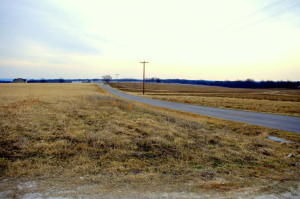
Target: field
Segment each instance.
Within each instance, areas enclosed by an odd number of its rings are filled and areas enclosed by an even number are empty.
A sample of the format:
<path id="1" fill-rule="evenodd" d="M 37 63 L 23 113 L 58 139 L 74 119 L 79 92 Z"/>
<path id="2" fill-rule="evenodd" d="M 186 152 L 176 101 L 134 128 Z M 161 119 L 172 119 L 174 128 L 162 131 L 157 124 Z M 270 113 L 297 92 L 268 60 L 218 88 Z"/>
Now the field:
<path id="1" fill-rule="evenodd" d="M 0 84 L 0 172 L 0 197 L 17 198 L 31 194 L 51 194 L 47 196 L 57 196 L 63 193 L 66 197 L 82 195 L 83 199 L 101 195 L 111 197 L 123 196 L 127 194 L 141 194 L 136 196 L 142 196 L 146 193 L 156 194 L 163 193 L 184 193 L 183 198 L 205 193 L 215 196 L 219 194 L 262 193 L 284 192 L 299 183 L 300 171 L 300 136 L 296 134 L 216 119 L 160 109 L 114 98 L 95 84 Z M 266 139 L 270 135 L 279 137 L 289 142 L 281 143 Z M 295 94 L 293 103 L 298 103 L 299 98 Z M 244 96 L 249 95 L 245 90 Z"/>
<path id="2" fill-rule="evenodd" d="M 149 97 L 149 98 L 197 105 L 213 107 L 260 112 L 277 114 L 295 116 L 300 116 L 300 89 L 250 89 L 230 88 L 210 86 L 185 85 L 181 84 L 154 84 L 146 84 L 146 91 L 144 97 Z M 111 83 L 110 85 L 126 92 L 139 95 L 142 93 L 142 83 Z"/>

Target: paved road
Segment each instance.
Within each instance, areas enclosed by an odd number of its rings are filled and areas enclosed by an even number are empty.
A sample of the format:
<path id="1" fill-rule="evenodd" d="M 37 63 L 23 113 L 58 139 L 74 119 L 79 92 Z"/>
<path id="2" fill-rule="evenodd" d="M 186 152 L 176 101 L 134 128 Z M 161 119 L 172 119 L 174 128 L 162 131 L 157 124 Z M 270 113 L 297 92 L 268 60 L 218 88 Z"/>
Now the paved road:
<path id="1" fill-rule="evenodd" d="M 207 116 L 233 121 L 241 122 L 270 128 L 292 132 L 300 134 L 300 117 L 284 116 L 271 114 L 257 113 L 253 112 L 232 110 L 226 109 L 206 107 L 194 105 L 186 104 L 157 100 L 130 95 L 100 83 L 99 85 L 106 90 L 111 93 L 117 96 L 130 100 L 165 108 L 181 111 L 194 113 Z"/>

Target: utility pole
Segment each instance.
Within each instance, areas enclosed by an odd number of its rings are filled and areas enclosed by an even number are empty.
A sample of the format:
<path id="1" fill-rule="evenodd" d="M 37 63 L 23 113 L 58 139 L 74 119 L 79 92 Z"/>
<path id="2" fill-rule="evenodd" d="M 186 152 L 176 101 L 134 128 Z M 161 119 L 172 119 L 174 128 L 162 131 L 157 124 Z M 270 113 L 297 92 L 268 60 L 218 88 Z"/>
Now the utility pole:
<path id="1" fill-rule="evenodd" d="M 120 74 L 115 74 L 116 76 L 116 87 L 118 87 L 118 75 Z"/>
<path id="2" fill-rule="evenodd" d="M 142 63 L 143 63 L 143 96 L 145 92 L 145 64 L 150 62 L 142 61 L 144 62 L 139 62 Z"/>

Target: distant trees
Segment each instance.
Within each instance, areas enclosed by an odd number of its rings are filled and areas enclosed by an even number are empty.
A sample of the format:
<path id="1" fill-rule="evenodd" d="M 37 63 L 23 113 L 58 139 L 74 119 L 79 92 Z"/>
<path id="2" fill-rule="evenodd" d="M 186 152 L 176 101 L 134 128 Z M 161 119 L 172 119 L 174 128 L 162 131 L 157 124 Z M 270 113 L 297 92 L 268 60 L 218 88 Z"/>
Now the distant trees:
<path id="1" fill-rule="evenodd" d="M 293 81 L 295 82 L 289 81 L 273 81 L 269 80 L 265 81 L 255 81 L 252 79 L 241 80 L 231 81 L 225 80 L 227 81 L 217 81 L 197 80 L 176 79 L 162 79 L 161 82 L 166 83 L 171 83 L 192 84 L 198 85 L 217 86 L 227 87 L 238 88 L 282 88 L 299 89 L 300 87 L 300 82 L 298 81 Z"/>
<path id="2" fill-rule="evenodd" d="M 156 77 L 148 78 L 146 80 L 147 83 L 170 83 L 193 84 L 198 85 L 217 86 L 237 88 L 281 88 L 296 89 L 300 89 L 300 81 L 276 81 L 268 80 L 256 81 L 250 78 L 243 80 L 229 81 L 231 80 L 220 81 L 198 80 L 176 79 L 162 79 Z M 31 79 L 27 80 L 27 83 L 70 83 L 73 81 L 83 81 L 81 82 L 88 81 L 104 81 L 108 84 L 112 79 L 111 75 L 106 75 L 99 79 L 65 79 L 61 78 L 57 79 L 43 79 L 45 78 L 37 79 Z M 117 81 L 124 82 L 128 81 L 133 82 L 141 82 L 141 79 L 124 78 Z M 12 80 L 8 81 L 0 81 L 0 83 L 11 83 Z"/>
<path id="3" fill-rule="evenodd" d="M 58 81 L 60 82 L 58 83 L 64 83 L 66 81 L 62 78 L 61 77 Z"/>
<path id="4" fill-rule="evenodd" d="M 111 82 L 112 78 L 110 75 L 105 75 L 102 77 L 105 82 L 108 83 L 109 83 L 110 80 Z"/>
<path id="5" fill-rule="evenodd" d="M 158 83 L 162 83 L 161 82 L 160 78 L 154 77 L 152 78 L 150 78 L 145 81 L 147 82 Z"/>
<path id="6" fill-rule="evenodd" d="M 25 83 L 28 81 L 26 79 L 18 78 L 14 79 L 13 78 L 13 83 Z"/>

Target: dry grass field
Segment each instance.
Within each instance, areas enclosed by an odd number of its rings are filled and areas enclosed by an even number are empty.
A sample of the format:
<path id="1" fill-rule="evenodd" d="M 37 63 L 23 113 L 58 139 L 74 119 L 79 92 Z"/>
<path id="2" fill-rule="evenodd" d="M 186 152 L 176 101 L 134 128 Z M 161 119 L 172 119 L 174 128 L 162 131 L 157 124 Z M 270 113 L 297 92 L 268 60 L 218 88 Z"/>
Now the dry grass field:
<path id="1" fill-rule="evenodd" d="M 289 187 L 298 183 L 300 175 L 300 136 L 295 134 L 199 116 L 182 115 L 140 105 L 114 98 L 94 84 L 0 84 L 0 197 L 17 198 L 29 192 L 21 187 L 27 186 L 39 192 L 58 193 L 57 186 L 61 189 L 72 191 L 77 190 L 74 194 L 84 188 L 86 194 L 114 193 L 118 190 L 133 192 L 133 190 L 159 192 L 181 192 L 198 194 L 205 192 L 224 194 L 234 191 L 242 192 L 251 189 L 259 192 L 270 191 L 285 191 Z M 265 138 L 270 135 L 275 135 L 289 141 L 285 143 L 279 143 Z"/>
<path id="2" fill-rule="evenodd" d="M 250 89 L 230 88 L 206 86 L 187 85 L 177 84 L 154 84 L 146 84 L 146 93 L 145 97 L 162 100 L 205 106 L 223 108 L 242 110 L 278 114 L 296 116 L 300 116 L 300 90 L 284 89 Z M 141 91 L 142 86 L 141 83 L 111 83 L 111 87 L 118 87 L 120 90 L 134 94 L 141 94 L 142 90 Z"/>

